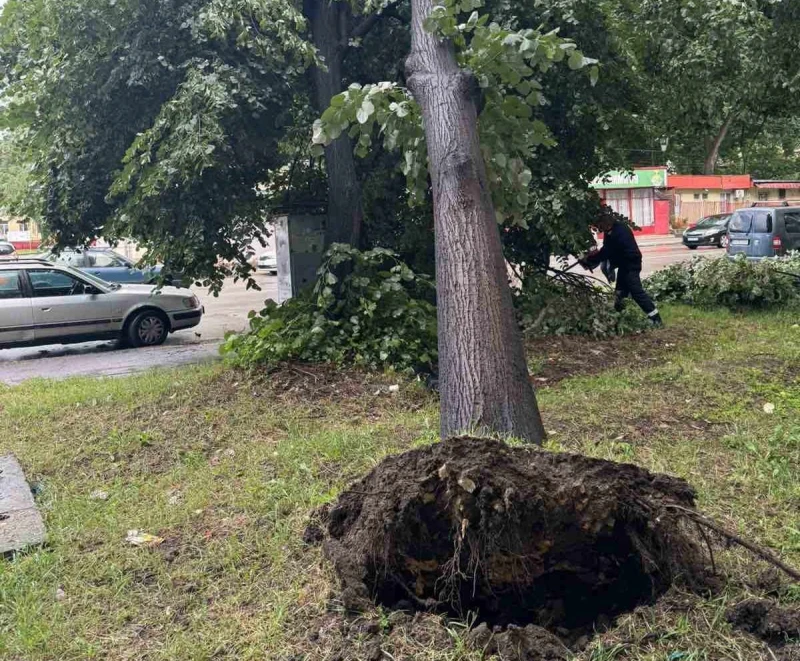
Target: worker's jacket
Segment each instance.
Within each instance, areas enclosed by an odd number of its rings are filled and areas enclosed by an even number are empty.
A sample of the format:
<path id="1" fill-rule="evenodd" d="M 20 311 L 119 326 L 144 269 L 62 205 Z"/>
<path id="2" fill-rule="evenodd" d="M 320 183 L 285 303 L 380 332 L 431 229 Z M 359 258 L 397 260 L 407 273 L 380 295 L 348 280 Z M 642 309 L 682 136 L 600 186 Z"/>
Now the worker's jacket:
<path id="1" fill-rule="evenodd" d="M 592 269 L 604 261 L 608 260 L 614 268 L 626 270 L 641 270 L 642 264 L 642 256 L 632 231 L 628 225 L 616 220 L 610 231 L 605 233 L 602 248 L 598 251 L 591 253 L 584 258 L 584 262 Z"/>

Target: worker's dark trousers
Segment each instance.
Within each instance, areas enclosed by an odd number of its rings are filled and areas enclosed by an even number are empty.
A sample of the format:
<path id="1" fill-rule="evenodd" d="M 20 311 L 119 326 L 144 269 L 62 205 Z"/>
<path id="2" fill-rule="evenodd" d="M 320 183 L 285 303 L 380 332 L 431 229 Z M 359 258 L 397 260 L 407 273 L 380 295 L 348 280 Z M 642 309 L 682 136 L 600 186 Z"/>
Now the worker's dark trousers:
<path id="1" fill-rule="evenodd" d="M 617 273 L 616 290 L 616 297 L 615 308 L 620 311 L 623 306 L 623 301 L 629 295 L 649 317 L 654 317 L 658 315 L 658 310 L 650 297 L 643 288 L 640 275 L 641 269 L 633 269 L 619 268 Z"/>

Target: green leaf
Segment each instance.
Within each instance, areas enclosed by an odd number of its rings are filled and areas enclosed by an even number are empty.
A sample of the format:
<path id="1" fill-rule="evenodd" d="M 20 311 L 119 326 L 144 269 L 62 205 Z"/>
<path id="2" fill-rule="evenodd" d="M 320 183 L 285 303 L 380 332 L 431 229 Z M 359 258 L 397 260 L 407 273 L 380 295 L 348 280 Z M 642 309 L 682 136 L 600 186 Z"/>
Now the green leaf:
<path id="1" fill-rule="evenodd" d="M 584 63 L 584 59 L 583 55 L 580 51 L 576 50 L 570 54 L 568 61 L 568 65 L 570 69 L 575 70 L 582 68 Z"/>
<path id="2" fill-rule="evenodd" d="M 323 124 L 321 120 L 316 120 L 313 125 L 312 130 L 312 139 L 313 143 L 318 144 L 325 144 L 327 139 L 324 129 Z"/>
<path id="3" fill-rule="evenodd" d="M 364 101 L 358 110 L 356 117 L 359 124 L 365 124 L 369 119 L 375 109 L 374 105 L 369 99 L 365 99 Z"/>
<path id="4" fill-rule="evenodd" d="M 437 18 L 429 16 L 423 20 L 423 29 L 427 32 L 432 33 L 436 32 L 439 24 Z"/>

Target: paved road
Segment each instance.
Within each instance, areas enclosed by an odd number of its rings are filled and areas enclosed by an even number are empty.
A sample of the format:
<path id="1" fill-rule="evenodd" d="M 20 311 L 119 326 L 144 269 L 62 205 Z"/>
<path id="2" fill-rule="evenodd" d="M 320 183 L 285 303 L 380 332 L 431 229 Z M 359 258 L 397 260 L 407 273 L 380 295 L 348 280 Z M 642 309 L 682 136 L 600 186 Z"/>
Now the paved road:
<path id="1" fill-rule="evenodd" d="M 646 276 L 671 264 L 683 261 L 687 261 L 694 257 L 718 257 L 725 254 L 723 250 L 711 247 L 701 247 L 691 251 L 683 245 L 680 238 L 637 238 L 643 257 L 643 266 L 642 275 Z M 603 279 L 602 274 L 599 269 L 595 269 L 594 275 Z M 583 272 L 581 268 L 577 267 L 571 271 Z"/>
<path id="2" fill-rule="evenodd" d="M 115 342 L 95 342 L 72 345 L 55 345 L 33 348 L 0 350 L 0 383 L 12 385 L 33 378 L 63 378 L 80 375 L 116 376 L 159 366 L 172 366 L 215 359 L 218 355 L 218 346 L 227 331 L 243 331 L 247 326 L 247 314 L 252 309 L 261 309 L 264 299 L 277 297 L 277 278 L 258 273 L 257 278 L 262 291 L 247 290 L 243 283 L 226 283 L 220 296 L 216 298 L 201 290 L 196 291 L 206 309 L 206 313 L 199 327 L 172 334 L 163 346 L 143 349 L 118 349 Z"/>
<path id="3" fill-rule="evenodd" d="M 673 263 L 689 260 L 694 257 L 719 257 L 725 254 L 724 250 L 713 247 L 700 247 L 694 250 L 690 250 L 683 245 L 678 237 L 671 243 L 664 245 L 656 245 L 648 246 L 645 241 L 640 241 L 643 257 L 643 275 L 648 275 Z"/>
<path id="4" fill-rule="evenodd" d="M 60 345 L 29 349 L 0 350 L 0 383 L 15 384 L 35 377 L 58 378 L 79 375 L 115 376 L 159 366 L 172 366 L 215 359 L 218 355 L 218 347 L 226 331 L 242 331 L 247 325 L 247 314 L 252 309 L 260 309 L 265 298 L 277 298 L 277 280 L 273 276 L 257 275 L 263 291 L 246 290 L 242 283 L 227 282 L 219 298 L 198 291 L 207 312 L 202 322 L 197 328 L 173 334 L 162 347 L 143 349 L 117 349 L 115 343 L 89 343 L 68 346 Z M 660 239 L 653 246 L 653 240 L 640 239 L 644 260 L 643 271 L 645 275 L 672 263 L 689 259 L 694 256 L 709 257 L 723 254 L 721 250 L 712 248 L 701 248 L 692 252 L 682 246 L 679 239 Z M 594 275 L 602 278 L 598 269 Z"/>

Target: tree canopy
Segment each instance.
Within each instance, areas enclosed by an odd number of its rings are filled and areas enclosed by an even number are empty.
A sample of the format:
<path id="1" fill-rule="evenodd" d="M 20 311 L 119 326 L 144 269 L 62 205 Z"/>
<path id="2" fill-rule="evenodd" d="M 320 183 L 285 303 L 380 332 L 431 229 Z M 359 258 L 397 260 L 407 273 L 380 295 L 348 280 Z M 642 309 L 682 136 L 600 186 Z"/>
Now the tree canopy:
<path id="1" fill-rule="evenodd" d="M 795 48 L 799 12 L 794 3 L 759 0 L 696 0 L 642 0 L 638 2 L 623 1 L 606 3 L 630 71 L 648 102 L 641 122 L 654 143 L 662 135 L 670 140 L 669 156 L 681 171 L 713 174 L 719 161 L 735 158 L 737 138 L 743 131 L 752 138 L 762 131 L 765 119 L 797 117 L 798 113 L 792 99 L 800 82 L 800 61 Z"/>
<path id="2" fill-rule="evenodd" d="M 134 239 L 149 255 L 218 288 L 229 273 L 217 260 L 237 263 L 236 275 L 247 275 L 244 249 L 263 234 L 269 214 L 280 208 L 327 210 L 331 240 L 393 248 L 423 271 L 432 272 L 432 217 L 424 138 L 418 110 L 405 91 L 404 58 L 410 44 L 410 8 L 404 0 L 382 3 L 270 0 L 115 0 L 8 0 L 0 17 L 0 64 L 3 101 L 0 124 L 6 131 L 0 169 L 8 179 L 3 207 L 42 220 L 51 238 L 60 246 L 83 244 L 98 236 Z M 462 16 L 455 18 L 448 3 L 435 7 L 427 25 L 457 42 L 459 65 L 476 73 L 482 150 L 508 258 L 525 263 L 581 249 L 590 239 L 587 226 L 601 204 L 588 182 L 601 172 L 662 158 L 658 138 L 669 135 L 668 157 L 683 171 L 752 169 L 764 178 L 793 172 L 795 111 L 789 99 L 800 83 L 798 57 L 792 47 L 800 12 L 792 3 L 761 0 L 631 1 L 552 0 L 528 3 L 492 0 L 478 13 L 479 3 L 458 4 Z M 548 49 L 567 66 L 540 66 L 537 58 Z M 311 151 L 312 133 L 323 151 Z"/>

